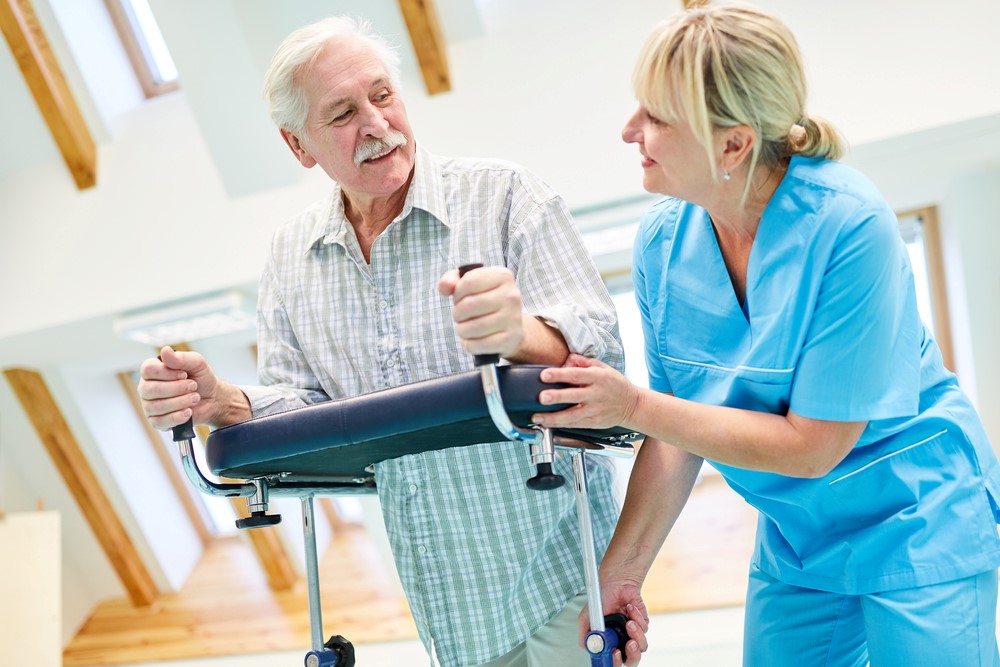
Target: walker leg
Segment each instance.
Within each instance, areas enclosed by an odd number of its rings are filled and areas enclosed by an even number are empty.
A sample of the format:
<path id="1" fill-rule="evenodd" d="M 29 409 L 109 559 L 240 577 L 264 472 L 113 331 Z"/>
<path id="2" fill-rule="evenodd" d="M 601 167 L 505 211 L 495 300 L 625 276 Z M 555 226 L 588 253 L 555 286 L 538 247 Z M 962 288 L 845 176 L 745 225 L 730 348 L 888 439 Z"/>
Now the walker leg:
<path id="1" fill-rule="evenodd" d="M 572 455 L 574 482 L 581 538 L 581 544 L 587 596 L 590 631 L 586 637 L 585 646 L 591 658 L 591 667 L 613 667 L 613 651 L 625 642 L 627 635 L 624 628 L 625 617 L 619 613 L 604 617 L 590 509 L 584 450 L 580 450 Z"/>
<path id="2" fill-rule="evenodd" d="M 310 620 L 311 650 L 305 656 L 305 667 L 354 667 L 355 662 L 354 649 L 350 642 L 339 635 L 332 637 L 324 645 L 322 625 L 322 613 L 320 597 L 318 563 L 314 508 L 312 494 L 301 497 L 306 576 L 307 580 L 308 604 Z"/>
<path id="3" fill-rule="evenodd" d="M 318 561 L 313 496 L 309 495 L 301 497 L 303 530 L 309 613 L 310 618 L 311 649 L 316 650 L 323 650 L 322 616 L 319 586 Z"/>

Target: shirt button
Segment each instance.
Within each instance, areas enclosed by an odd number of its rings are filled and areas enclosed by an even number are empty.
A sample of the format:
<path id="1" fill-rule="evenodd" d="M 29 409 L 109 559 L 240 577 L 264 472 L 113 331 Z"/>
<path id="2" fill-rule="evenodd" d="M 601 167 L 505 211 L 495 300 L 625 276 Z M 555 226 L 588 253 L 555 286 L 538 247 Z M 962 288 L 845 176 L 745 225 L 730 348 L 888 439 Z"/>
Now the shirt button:
<path id="1" fill-rule="evenodd" d="M 386 365 L 387 367 L 392 368 L 395 364 L 394 360 L 390 358 L 390 359 L 387 360 Z"/>
<path id="2" fill-rule="evenodd" d="M 379 303 L 379 308 L 383 310 L 387 308 L 388 304 L 386 300 L 381 300 Z"/>
<path id="3" fill-rule="evenodd" d="M 408 489 L 410 493 L 414 493 L 418 490 L 416 489 L 418 488 L 416 484 L 410 484 L 408 488 Z"/>
<path id="4" fill-rule="evenodd" d="M 425 546 L 421 545 L 422 546 L 418 546 L 417 551 L 420 554 L 425 554 L 427 550 Z"/>

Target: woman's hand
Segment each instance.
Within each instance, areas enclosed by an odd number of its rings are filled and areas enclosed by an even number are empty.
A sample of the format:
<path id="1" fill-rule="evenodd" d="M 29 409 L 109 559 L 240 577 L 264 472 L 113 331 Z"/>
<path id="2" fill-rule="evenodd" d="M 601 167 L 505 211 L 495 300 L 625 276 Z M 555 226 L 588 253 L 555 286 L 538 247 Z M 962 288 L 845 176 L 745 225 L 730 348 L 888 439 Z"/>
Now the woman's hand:
<path id="1" fill-rule="evenodd" d="M 607 428 L 628 424 L 635 412 L 640 398 L 639 389 L 633 385 L 617 370 L 595 359 L 571 354 L 563 367 L 542 370 L 541 377 L 542 382 L 570 384 L 574 387 L 546 389 L 539 394 L 539 402 L 543 404 L 576 404 L 572 407 L 561 411 L 535 414 L 532 418 L 534 423 L 546 427 Z"/>
<path id="2" fill-rule="evenodd" d="M 633 583 L 608 581 L 602 580 L 602 600 L 605 615 L 616 613 L 623 613 L 628 618 L 625 628 L 629 638 L 624 646 L 619 646 L 613 653 L 614 667 L 635 667 L 641 661 L 641 654 L 647 650 L 648 644 L 646 636 L 649 626 L 649 617 L 644 603 L 641 598 L 639 586 Z M 585 639 L 590 630 L 589 613 L 586 605 L 579 616 L 579 637 L 580 645 L 585 647 Z"/>

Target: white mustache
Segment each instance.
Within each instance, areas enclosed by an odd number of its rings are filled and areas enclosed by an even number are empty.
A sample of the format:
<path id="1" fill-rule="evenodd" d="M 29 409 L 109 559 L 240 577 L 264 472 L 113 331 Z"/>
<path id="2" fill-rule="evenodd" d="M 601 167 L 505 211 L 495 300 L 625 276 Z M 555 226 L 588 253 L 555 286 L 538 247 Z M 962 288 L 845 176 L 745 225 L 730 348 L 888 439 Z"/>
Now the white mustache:
<path id="1" fill-rule="evenodd" d="M 354 158 L 354 162 L 356 166 L 360 166 L 363 162 L 375 156 L 393 149 L 407 144 L 407 139 L 403 133 L 395 130 L 390 130 L 388 134 L 383 138 L 372 139 L 359 146 L 356 150 Z"/>

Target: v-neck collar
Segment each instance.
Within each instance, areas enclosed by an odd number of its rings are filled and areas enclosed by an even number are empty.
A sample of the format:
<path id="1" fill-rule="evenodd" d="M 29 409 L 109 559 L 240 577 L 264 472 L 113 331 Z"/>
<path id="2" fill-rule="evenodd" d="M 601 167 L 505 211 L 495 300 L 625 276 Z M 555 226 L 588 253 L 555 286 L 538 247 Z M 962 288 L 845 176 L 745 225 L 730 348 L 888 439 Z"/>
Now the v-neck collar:
<path id="1" fill-rule="evenodd" d="M 769 235 L 778 216 L 771 214 L 772 209 L 779 206 L 788 180 L 797 156 L 793 156 L 789 161 L 789 165 L 764 208 L 757 226 L 748 257 L 744 289 L 744 297 L 741 303 L 736 293 L 736 289 L 725 262 L 713 222 L 707 210 L 699 207 L 702 214 L 702 228 L 709 238 L 699 240 L 710 244 L 714 250 L 711 270 L 718 280 L 721 274 L 721 289 L 728 292 L 727 307 L 733 316 L 740 315 L 748 328 L 752 329 L 753 293 L 762 276 L 759 269 L 770 248 L 772 243 Z"/>

